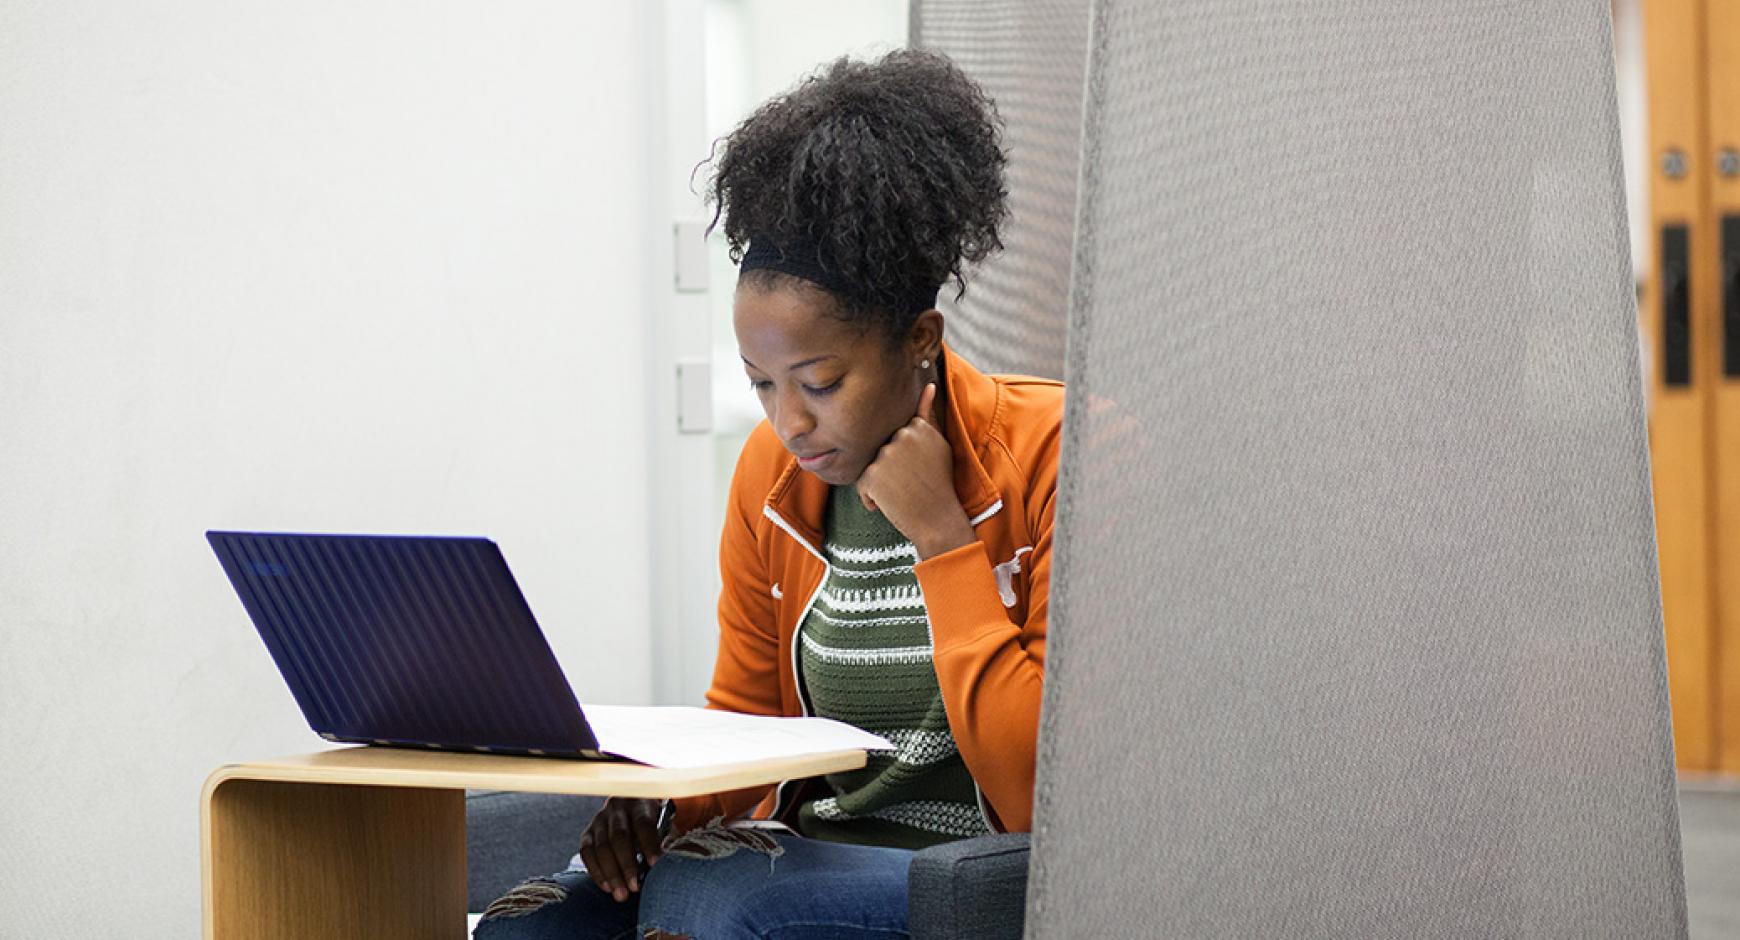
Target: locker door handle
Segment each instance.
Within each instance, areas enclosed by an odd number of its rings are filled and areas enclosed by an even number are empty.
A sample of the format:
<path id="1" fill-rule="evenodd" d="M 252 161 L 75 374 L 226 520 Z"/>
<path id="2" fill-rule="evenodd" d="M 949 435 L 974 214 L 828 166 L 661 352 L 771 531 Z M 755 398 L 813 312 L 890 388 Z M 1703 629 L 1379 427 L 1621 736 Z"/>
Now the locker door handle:
<path id="1" fill-rule="evenodd" d="M 1691 385 L 1690 286 L 1688 228 L 1684 225 L 1666 225 L 1661 232 L 1662 263 L 1660 278 L 1660 297 L 1662 308 L 1662 340 L 1664 360 L 1664 385 L 1671 387 L 1685 387 Z"/>
<path id="2" fill-rule="evenodd" d="M 1722 252 L 1721 257 L 1723 352 L 1723 375 L 1729 378 L 1740 377 L 1740 215 L 1724 215 L 1721 224 Z"/>

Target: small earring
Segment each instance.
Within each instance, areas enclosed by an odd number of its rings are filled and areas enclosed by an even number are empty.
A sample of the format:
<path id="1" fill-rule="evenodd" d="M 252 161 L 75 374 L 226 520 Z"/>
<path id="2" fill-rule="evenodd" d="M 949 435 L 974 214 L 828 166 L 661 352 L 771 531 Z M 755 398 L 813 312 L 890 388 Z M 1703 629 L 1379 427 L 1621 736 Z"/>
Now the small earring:
<path id="1" fill-rule="evenodd" d="M 930 359 L 925 359 L 921 361 L 920 366 L 921 369 L 929 369 L 931 365 Z"/>

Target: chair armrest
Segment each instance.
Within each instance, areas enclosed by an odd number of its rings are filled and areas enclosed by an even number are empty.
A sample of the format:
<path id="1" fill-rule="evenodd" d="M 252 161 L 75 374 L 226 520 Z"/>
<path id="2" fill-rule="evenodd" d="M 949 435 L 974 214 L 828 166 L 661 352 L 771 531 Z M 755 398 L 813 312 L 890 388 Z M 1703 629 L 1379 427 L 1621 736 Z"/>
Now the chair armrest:
<path id="1" fill-rule="evenodd" d="M 466 794 L 468 911 L 477 912 L 525 879 L 564 870 L 577 849 L 585 826 L 601 806 L 604 798 L 547 794 L 473 790 Z"/>
<path id="2" fill-rule="evenodd" d="M 967 839 L 917 851 L 909 870 L 909 926 L 913 940 L 963 940 L 969 938 L 1021 940 L 1023 934 L 1030 837 L 1027 833 L 1010 833 Z"/>

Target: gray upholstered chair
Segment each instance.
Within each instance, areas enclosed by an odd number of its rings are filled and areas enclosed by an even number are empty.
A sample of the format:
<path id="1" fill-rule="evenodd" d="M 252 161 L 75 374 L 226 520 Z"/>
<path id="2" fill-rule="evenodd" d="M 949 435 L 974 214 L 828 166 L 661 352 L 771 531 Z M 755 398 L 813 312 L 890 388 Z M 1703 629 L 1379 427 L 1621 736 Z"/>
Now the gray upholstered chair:
<path id="1" fill-rule="evenodd" d="M 563 870 L 577 850 L 580 834 L 602 804 L 603 798 L 546 794 L 491 791 L 468 791 L 466 796 L 468 887 L 468 910 L 475 913 L 484 911 L 490 902 L 528 878 Z"/>
<path id="2" fill-rule="evenodd" d="M 952 334 L 988 365 L 1044 372 L 1062 331 L 1040 302 L 1061 269 L 1071 282 L 1066 376 L 1070 385 L 1026 930 L 1038 938 L 1145 932 L 1165 936 L 1682 936 L 1685 926 L 1643 413 L 1606 4 L 1570 0 L 1472 5 L 1354 0 L 1305 5 L 1237 0 L 1094 0 L 1085 52 L 1076 57 L 1071 24 L 1085 2 L 916 0 L 913 41 L 947 51 L 989 87 L 1010 124 L 1013 253 L 978 272 L 985 287 L 950 309 Z M 1086 61 L 1077 179 L 1064 179 L 1073 98 L 1055 79 Z M 1056 259 L 1053 219 L 1073 208 L 1072 260 Z"/>
<path id="3" fill-rule="evenodd" d="M 1198 937 L 1678 937 L 1686 933 L 1640 360 L 1616 112 L 1609 4 L 1590 0 L 1443 3 L 1436 0 L 1095 0 L 1066 373 L 1069 379 L 1027 917 L 1031 937 L 1121 935 Z"/>

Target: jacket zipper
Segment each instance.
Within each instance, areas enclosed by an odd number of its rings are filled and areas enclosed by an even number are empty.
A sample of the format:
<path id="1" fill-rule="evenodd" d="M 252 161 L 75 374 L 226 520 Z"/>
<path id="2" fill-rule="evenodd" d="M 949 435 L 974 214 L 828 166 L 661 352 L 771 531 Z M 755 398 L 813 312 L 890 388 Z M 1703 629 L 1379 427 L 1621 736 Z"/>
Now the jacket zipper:
<path id="1" fill-rule="evenodd" d="M 770 506 L 763 505 L 763 513 L 779 528 L 824 564 L 822 575 L 797 620 L 791 643 L 791 673 L 802 717 L 810 717 L 811 713 L 806 700 L 799 672 L 798 651 L 803 625 L 826 584 L 831 569 L 824 555 L 802 537 Z M 786 790 L 791 781 L 786 779 L 776 786 L 775 804 L 769 818 L 778 820 L 785 808 Z"/>

